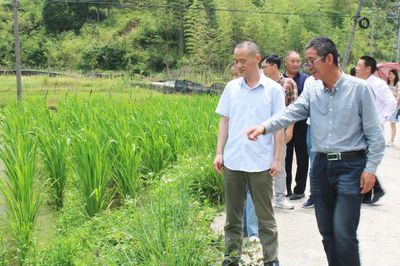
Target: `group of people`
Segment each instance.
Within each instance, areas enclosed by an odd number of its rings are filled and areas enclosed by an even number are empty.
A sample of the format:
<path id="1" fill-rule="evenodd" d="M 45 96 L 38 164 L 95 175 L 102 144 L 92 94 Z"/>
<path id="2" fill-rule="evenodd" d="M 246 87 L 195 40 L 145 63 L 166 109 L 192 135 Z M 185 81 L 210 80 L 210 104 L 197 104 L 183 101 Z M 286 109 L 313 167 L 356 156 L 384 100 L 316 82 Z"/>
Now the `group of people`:
<path id="1" fill-rule="evenodd" d="M 377 65 L 373 58 L 361 57 L 356 68 L 356 78 L 346 74 L 339 69 L 337 47 L 329 38 L 317 37 L 306 44 L 304 66 L 312 76 L 300 72 L 301 62 L 299 53 L 292 51 L 287 53 L 284 60 L 286 72 L 280 73 L 281 58 L 274 53 L 262 58 L 257 44 L 249 41 L 239 43 L 234 50 L 235 63 L 231 67 L 233 79 L 226 85 L 215 112 L 221 116 L 218 132 L 217 150 L 214 162 L 215 169 L 224 175 L 226 211 L 225 236 L 226 253 L 222 265 L 238 265 L 244 236 L 258 235 L 263 249 L 264 265 L 279 266 L 277 229 L 273 206 L 293 210 L 293 205 L 286 198 L 293 200 L 304 198 L 310 160 L 310 178 L 311 196 L 302 206 L 307 207 L 314 205 L 317 222 L 329 265 L 360 265 L 357 235 L 361 204 L 365 194 L 370 193 L 367 203 L 376 202 L 384 193 L 376 181 L 376 170 L 383 157 L 385 142 L 381 125 L 392 118 L 398 103 L 386 84 L 385 92 L 382 83 L 373 77 Z M 297 159 L 296 184 L 292 192 L 292 170 L 293 148 Z"/>

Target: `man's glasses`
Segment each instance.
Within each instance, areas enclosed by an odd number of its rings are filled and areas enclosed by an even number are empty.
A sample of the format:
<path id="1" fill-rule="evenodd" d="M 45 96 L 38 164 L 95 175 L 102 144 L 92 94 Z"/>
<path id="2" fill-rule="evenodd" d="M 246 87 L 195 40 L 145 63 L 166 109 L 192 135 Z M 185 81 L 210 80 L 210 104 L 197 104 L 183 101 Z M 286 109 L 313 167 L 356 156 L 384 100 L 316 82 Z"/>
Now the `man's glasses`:
<path id="1" fill-rule="evenodd" d="M 308 66 L 309 68 L 313 67 L 316 62 L 320 61 L 320 60 L 325 58 L 325 56 L 321 56 L 323 57 L 320 57 L 314 60 L 305 60 L 305 64 L 304 62 L 303 67 L 305 70 Z"/>

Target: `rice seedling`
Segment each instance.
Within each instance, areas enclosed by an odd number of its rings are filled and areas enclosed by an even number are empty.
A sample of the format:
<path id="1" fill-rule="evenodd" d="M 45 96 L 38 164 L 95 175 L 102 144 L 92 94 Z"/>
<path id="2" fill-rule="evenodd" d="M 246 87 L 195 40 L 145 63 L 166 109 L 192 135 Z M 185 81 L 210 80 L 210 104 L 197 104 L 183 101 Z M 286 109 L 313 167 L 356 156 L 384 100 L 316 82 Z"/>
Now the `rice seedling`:
<path id="1" fill-rule="evenodd" d="M 25 260 L 33 243 L 32 235 L 42 201 L 40 195 L 40 191 L 37 187 L 38 163 L 38 150 L 36 137 L 28 133 L 19 132 L 14 132 L 13 141 L 9 141 L 12 138 L 9 136 L 8 141 L 3 142 L 0 148 L 0 157 L 4 163 L 6 176 L 4 180 L 0 180 L 0 192 L 5 203 L 6 207 L 6 211 L 7 221 L 11 227 L 11 229 L 17 250 L 17 259 L 22 264 Z"/>
<path id="2" fill-rule="evenodd" d="M 57 120 L 56 116 L 50 113 L 47 109 L 46 112 L 42 113 L 41 120 L 41 126 L 38 130 L 39 142 L 41 150 L 43 165 L 50 184 L 52 189 L 52 194 L 55 201 L 56 209 L 59 210 L 63 207 L 65 188 L 66 190 L 69 158 L 69 150 L 68 137 L 66 134 L 66 125 L 65 121 Z"/>
<path id="3" fill-rule="evenodd" d="M 116 120 L 119 121 L 110 127 L 112 140 L 116 140 L 112 144 L 110 157 L 114 159 L 114 162 L 112 166 L 112 175 L 120 193 L 125 198 L 135 198 L 137 193 L 141 190 L 142 184 L 140 172 L 142 152 L 136 147 L 135 140 L 133 133 L 129 132 L 129 128 L 127 122 L 122 120 Z"/>
<path id="4" fill-rule="evenodd" d="M 76 172 L 85 201 L 85 208 L 88 215 L 92 217 L 106 207 L 109 196 L 106 190 L 107 184 L 110 178 L 110 174 L 109 172 L 111 163 L 108 156 L 111 143 L 111 140 L 100 140 L 98 135 L 93 131 L 89 129 L 84 129 L 75 136 L 73 145 L 75 162 L 76 164 Z"/>
<path id="5" fill-rule="evenodd" d="M 177 178 L 178 182 L 167 184 L 159 182 L 157 192 L 145 203 L 137 209 L 135 209 L 131 215 L 131 219 L 122 219 L 115 222 L 112 227 L 114 232 L 118 232 L 118 237 L 113 241 L 108 242 L 109 248 L 113 249 L 119 264 L 136 265 L 210 265 L 215 258 L 216 253 L 210 246 L 211 239 L 207 220 L 202 217 L 200 206 L 189 197 L 187 181 Z"/>
<path id="6" fill-rule="evenodd" d="M 210 159 L 207 155 L 215 150 L 218 116 L 214 114 L 216 98 L 208 96 L 161 95 L 154 92 L 150 94 L 142 90 L 129 91 L 130 95 L 113 85 L 113 94 L 111 98 L 98 88 L 89 87 L 83 92 L 67 98 L 64 91 L 55 111 L 49 111 L 43 101 L 33 101 L 25 99 L 23 104 L 8 104 L 4 110 L 0 110 L 3 121 L 1 131 L 3 143 L 17 143 L 14 132 L 21 132 L 24 143 L 29 143 L 26 136 L 31 136 L 36 150 L 36 173 L 38 172 L 37 165 L 43 166 L 45 180 L 51 185 L 51 192 L 60 211 L 66 194 L 66 204 L 60 213 L 69 212 L 74 208 L 70 206 L 72 197 L 75 207 L 83 198 L 85 211 L 89 217 L 97 216 L 85 222 L 91 223 L 111 213 L 130 208 L 129 218 L 123 220 L 118 234 L 128 241 L 112 247 L 119 258 L 111 257 L 107 260 L 111 263 L 153 265 L 207 265 L 213 261 L 208 255 L 210 242 L 207 221 L 204 214 L 199 215 L 201 204 L 220 203 L 223 190 L 221 183 L 221 177 L 212 171 Z M 75 256 L 82 256 L 78 246 L 65 253 L 61 250 L 65 243 L 61 242 L 59 246 L 54 248 L 54 253 L 51 261 L 57 261 L 56 254 L 64 254 L 67 261 L 74 261 Z M 97 215 L 109 205 L 112 193 L 117 189 L 122 198 L 123 205 L 117 210 L 113 208 L 106 214 Z M 83 214 L 79 221 L 66 220 L 62 227 L 61 239 L 68 238 L 66 233 L 78 228 L 84 221 Z M 174 175 L 165 179 L 164 174 L 172 170 Z M 127 204 L 132 198 L 135 206 Z M 93 260 L 100 262 L 101 254 Z M 52 254 L 52 248 L 47 248 L 48 254 Z M 195 158 L 191 161 L 183 159 L 188 157 Z M 67 182 L 78 186 L 66 186 Z M 69 166 L 76 171 L 68 172 Z M 181 170 L 175 172 L 175 166 Z M 184 163 L 186 168 L 179 168 Z M 3 182 L 3 189 L 8 184 Z M 159 191 L 153 190 L 159 186 Z M 33 243 L 28 241 L 27 246 Z"/>

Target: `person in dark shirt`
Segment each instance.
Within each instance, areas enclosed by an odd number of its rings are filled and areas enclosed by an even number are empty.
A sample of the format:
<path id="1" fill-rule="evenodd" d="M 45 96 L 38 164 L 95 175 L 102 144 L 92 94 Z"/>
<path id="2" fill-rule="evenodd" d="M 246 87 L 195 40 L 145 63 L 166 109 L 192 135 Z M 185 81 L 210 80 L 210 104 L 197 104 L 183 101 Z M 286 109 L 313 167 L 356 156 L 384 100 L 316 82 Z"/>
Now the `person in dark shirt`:
<path id="1" fill-rule="evenodd" d="M 307 137 L 307 127 L 306 120 L 302 120 L 295 123 L 294 127 L 292 140 L 287 145 L 287 153 L 285 161 L 285 168 L 287 175 L 286 185 L 287 187 L 287 194 L 291 200 L 296 200 L 305 197 L 304 191 L 305 192 L 309 163 L 309 159 L 307 145 L 306 141 Z M 298 90 L 298 95 L 300 96 L 303 90 L 305 80 L 308 78 L 308 75 L 300 71 L 301 62 L 299 53 L 295 51 L 288 51 L 285 57 L 285 65 L 287 69 L 283 74 L 286 77 L 292 78 L 296 82 Z M 293 150 L 295 151 L 296 155 L 297 166 L 295 179 L 296 183 L 292 194 L 292 174 L 293 154 Z"/>

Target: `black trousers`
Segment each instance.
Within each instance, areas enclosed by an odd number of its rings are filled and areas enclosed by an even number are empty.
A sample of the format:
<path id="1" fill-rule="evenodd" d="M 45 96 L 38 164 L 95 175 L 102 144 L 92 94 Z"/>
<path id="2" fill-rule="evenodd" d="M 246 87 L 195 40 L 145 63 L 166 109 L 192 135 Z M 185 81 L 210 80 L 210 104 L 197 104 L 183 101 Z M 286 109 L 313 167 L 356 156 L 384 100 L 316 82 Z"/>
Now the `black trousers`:
<path id="1" fill-rule="evenodd" d="M 293 149 L 295 150 L 296 154 L 297 167 L 295 181 L 296 181 L 296 185 L 293 192 L 296 194 L 300 194 L 304 193 L 306 187 L 306 183 L 308 172 L 309 162 L 309 158 L 306 141 L 307 135 L 307 127 L 306 120 L 302 120 L 295 123 L 293 131 L 293 137 L 291 141 L 287 145 L 287 152 L 285 160 L 285 168 L 287 176 L 286 182 L 287 190 L 288 195 L 292 194 L 291 186 L 292 184 L 292 175 L 293 153 Z"/>

